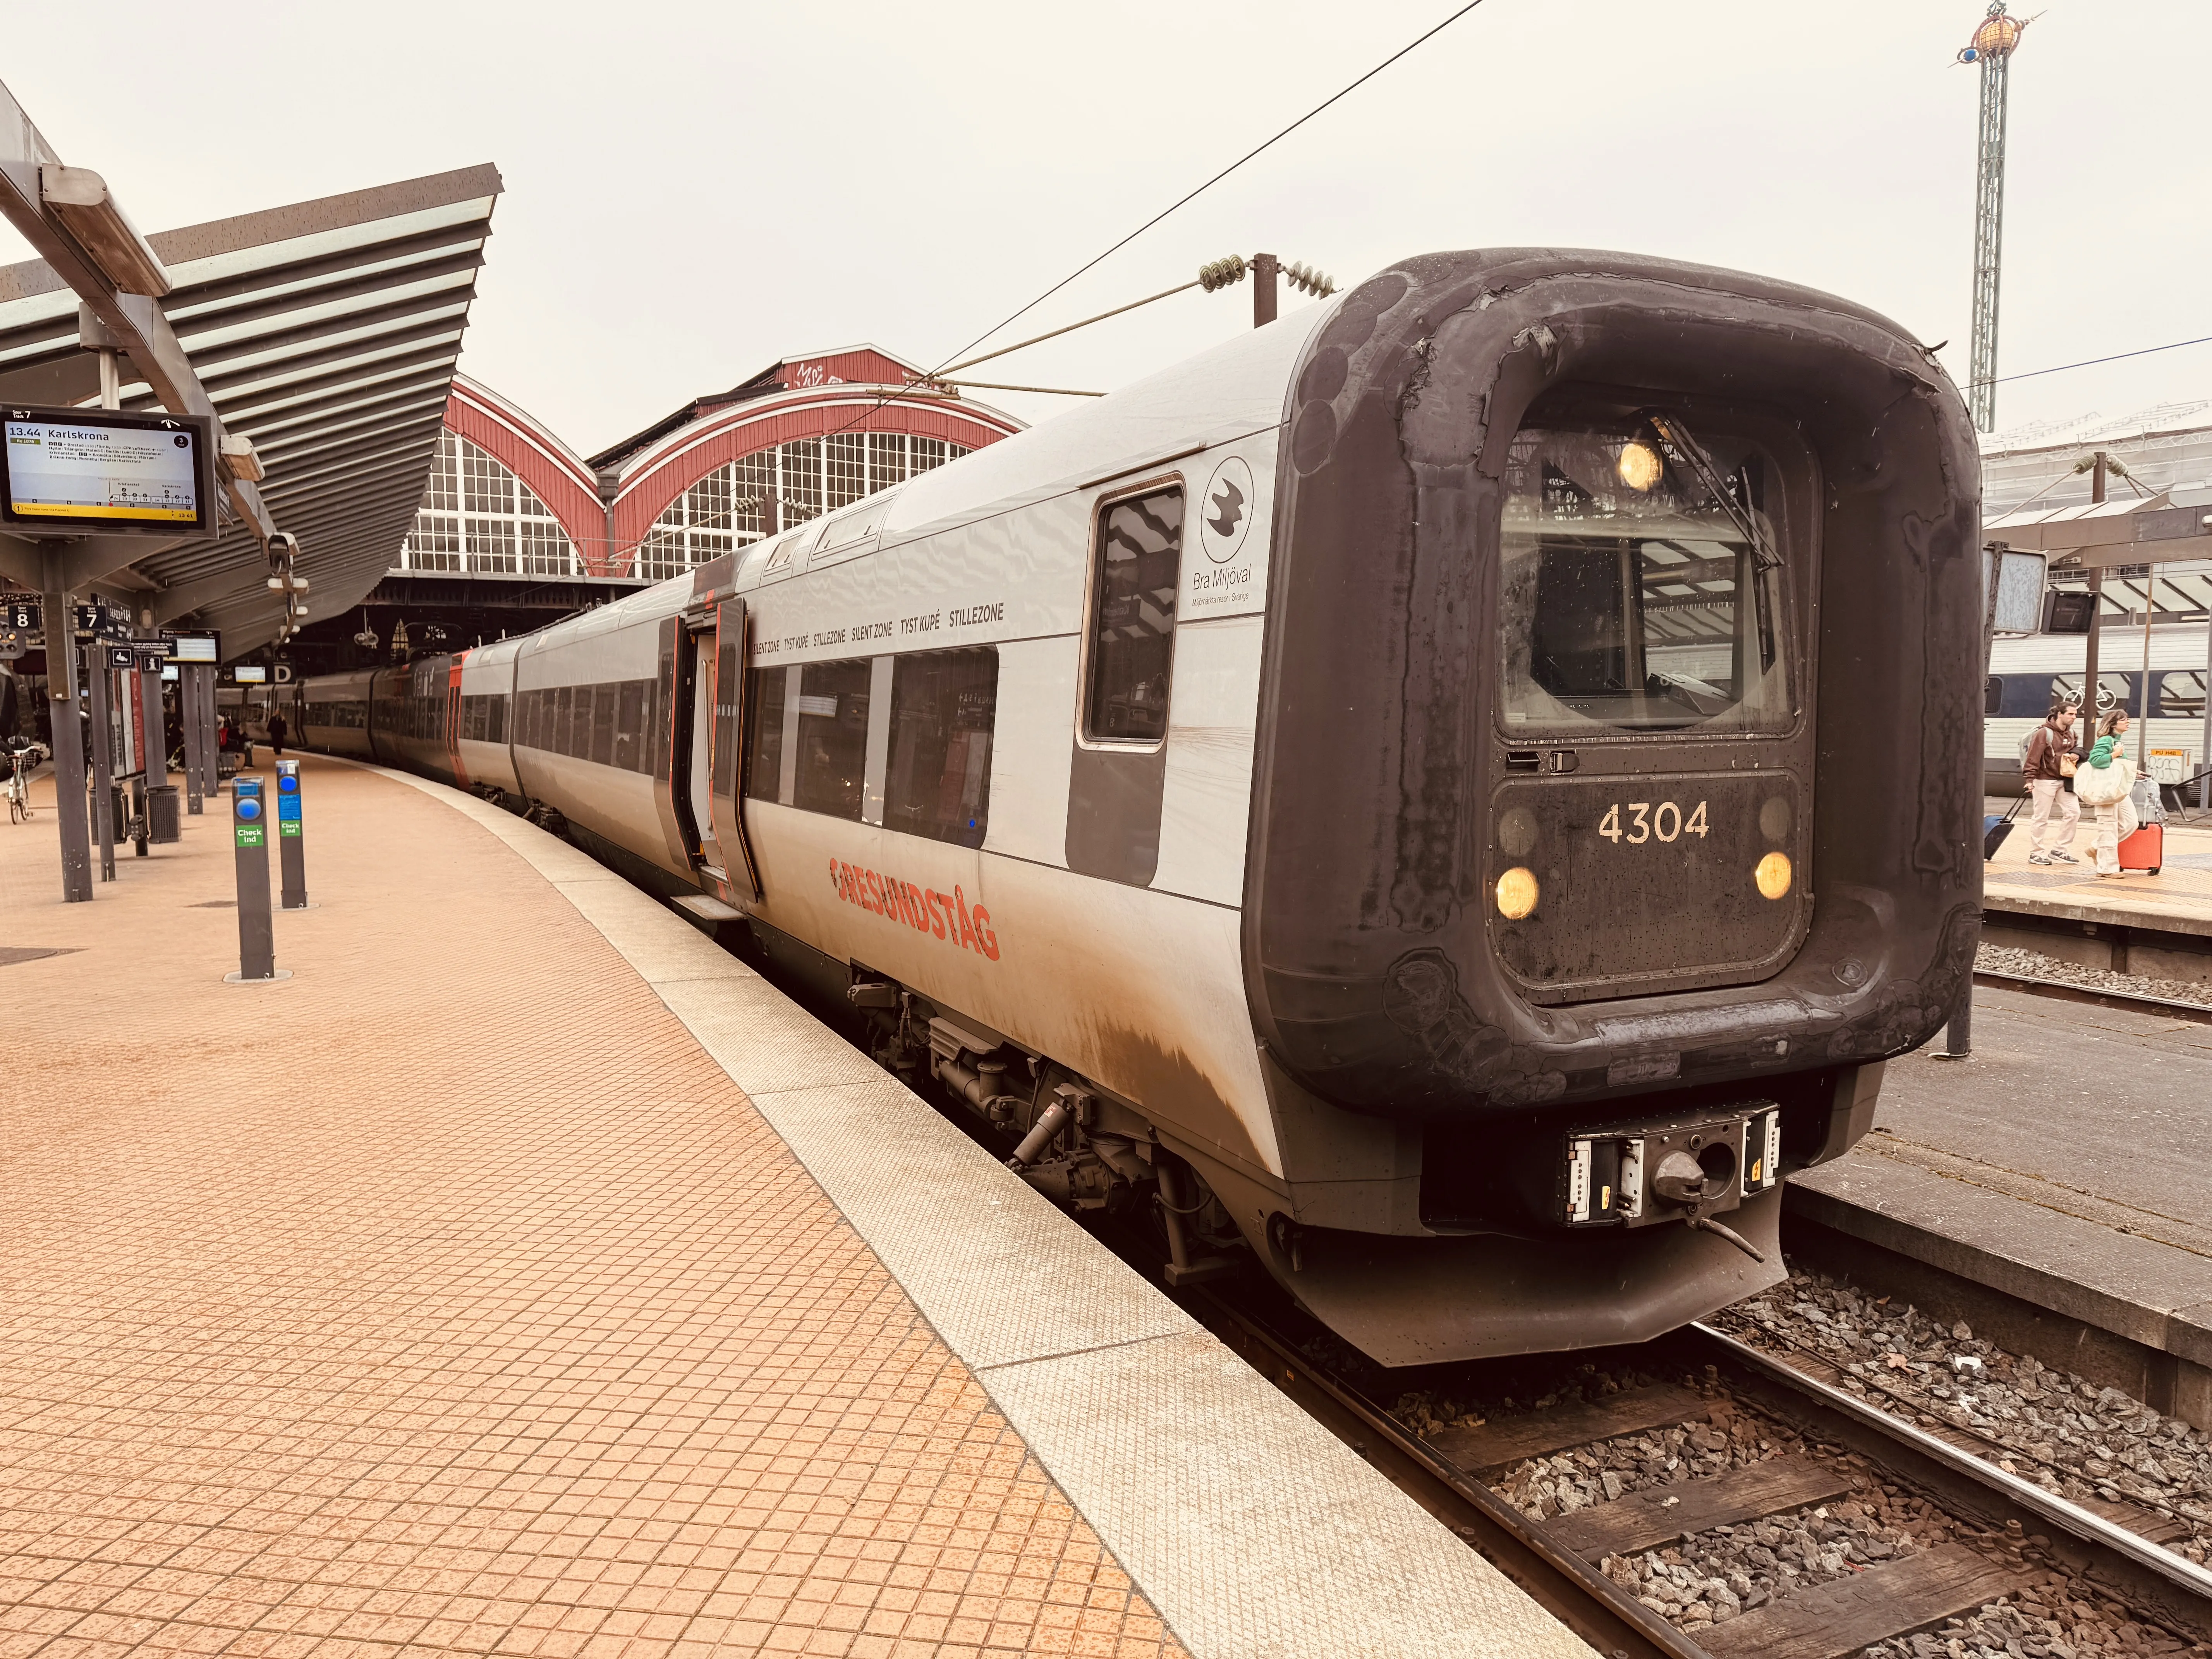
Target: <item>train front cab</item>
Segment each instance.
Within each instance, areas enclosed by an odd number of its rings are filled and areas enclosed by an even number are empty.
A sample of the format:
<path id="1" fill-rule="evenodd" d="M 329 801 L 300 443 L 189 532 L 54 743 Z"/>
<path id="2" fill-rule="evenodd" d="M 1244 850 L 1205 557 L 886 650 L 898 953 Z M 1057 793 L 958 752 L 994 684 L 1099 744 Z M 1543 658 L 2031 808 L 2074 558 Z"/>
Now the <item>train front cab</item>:
<path id="1" fill-rule="evenodd" d="M 1780 1176 L 1841 1152 L 1868 1129 L 1882 1064 L 1938 1030 L 1967 975 L 1978 924 L 1976 451 L 1960 398 L 1925 351 L 1878 316 L 1784 284 L 1657 261 L 1541 251 L 1432 257 L 1389 271 L 1356 289 L 1308 345 L 1286 410 L 1244 920 L 1246 980 L 1284 1145 L 1289 1198 L 1193 1152 L 1273 1269 L 1305 1304 L 1389 1364 L 1638 1340 L 1778 1280 Z"/>

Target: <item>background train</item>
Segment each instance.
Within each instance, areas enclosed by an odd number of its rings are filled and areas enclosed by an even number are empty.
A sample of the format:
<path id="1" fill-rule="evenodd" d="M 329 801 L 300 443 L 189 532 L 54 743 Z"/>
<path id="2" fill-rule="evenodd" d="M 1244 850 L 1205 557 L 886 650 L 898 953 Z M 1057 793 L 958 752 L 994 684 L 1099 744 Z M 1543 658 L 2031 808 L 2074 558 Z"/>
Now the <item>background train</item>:
<path id="1" fill-rule="evenodd" d="M 2124 708 L 2139 723 L 2130 736 L 2130 754 L 2146 749 L 2152 775 L 2168 785 L 2194 775 L 2207 763 L 2208 625 L 2203 622 L 2154 624 L 2151 629 L 2147 743 L 2141 727 L 2145 715 L 2142 629 L 2109 621 L 2100 632 L 2099 675 L 2101 706 Z M 1984 695 L 1986 791 L 1999 795 L 2021 794 L 2022 745 L 2059 696 L 2079 701 L 2086 664 L 2086 639 L 2081 635 L 2047 635 L 1995 643 Z"/>
<path id="2" fill-rule="evenodd" d="M 1929 352 L 1878 315 L 1790 284 L 1627 255 L 1524 249 L 1430 256 L 957 463 L 526 638 L 305 685 L 294 726 L 309 745 L 417 769 L 525 809 L 713 926 L 905 1076 L 968 1107 L 1035 1184 L 1079 1209 L 1156 1203 L 1180 1281 L 1256 1260 L 1320 1320 L 1391 1364 L 1640 1340 L 1778 1280 L 1781 1176 L 1842 1152 L 1869 1128 L 1884 1062 L 1931 1036 L 1965 984 L 1977 935 L 1981 868 L 1971 761 L 1979 620 L 1976 447 L 1963 404 Z"/>

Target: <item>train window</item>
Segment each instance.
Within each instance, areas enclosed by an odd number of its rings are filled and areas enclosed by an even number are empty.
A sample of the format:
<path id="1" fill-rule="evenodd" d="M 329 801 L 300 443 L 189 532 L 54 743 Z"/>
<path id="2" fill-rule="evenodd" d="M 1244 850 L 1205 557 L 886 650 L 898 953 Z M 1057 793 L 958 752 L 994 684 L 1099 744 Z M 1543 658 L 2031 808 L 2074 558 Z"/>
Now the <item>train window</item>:
<path id="1" fill-rule="evenodd" d="M 572 727 L 576 688 L 569 685 L 551 689 L 552 727 L 544 747 L 552 751 L 565 754 L 573 753 Z"/>
<path id="2" fill-rule="evenodd" d="M 647 683 L 641 680 L 623 681 L 618 687 L 611 763 L 617 769 L 634 771 L 638 769 L 638 757 L 643 750 L 642 725 Z"/>
<path id="3" fill-rule="evenodd" d="M 752 799 L 771 801 L 779 799 L 785 723 L 785 709 L 789 672 L 786 665 L 752 670 L 746 747 L 750 761 L 745 793 Z"/>
<path id="4" fill-rule="evenodd" d="M 805 665 L 800 684 L 795 805 L 802 809 L 857 821 L 861 817 L 872 664 L 866 659 Z"/>
<path id="5" fill-rule="evenodd" d="M 1085 702 L 1085 735 L 1094 741 L 1155 744 L 1164 739 L 1169 708 L 1176 592 L 1180 583 L 1183 493 L 1177 486 L 1107 504 L 1099 517 Z"/>
<path id="6" fill-rule="evenodd" d="M 894 661 L 884 824 L 893 830 L 972 848 L 981 847 L 986 833 L 998 662 L 994 647 L 902 655 Z"/>
<path id="7" fill-rule="evenodd" d="M 2203 672 L 2182 671 L 2164 672 L 2158 696 L 2158 712 L 2160 716 L 2197 719 L 2202 718 L 2205 711 L 2207 677 Z"/>
<path id="8" fill-rule="evenodd" d="M 504 695 L 494 694 L 483 698 L 485 711 L 483 737 L 485 740 L 495 743 L 506 742 L 507 699 Z"/>
<path id="9" fill-rule="evenodd" d="M 605 766 L 612 764 L 618 703 L 623 687 L 616 683 L 604 683 L 594 687 L 592 713 L 590 732 L 588 757 L 593 763 Z"/>
<path id="10" fill-rule="evenodd" d="M 1984 716 L 1996 716 L 2002 712 L 2004 689 L 2002 678 L 1995 675 L 1985 678 L 1984 693 Z"/>
<path id="11" fill-rule="evenodd" d="M 1502 713 L 1506 727 L 1564 732 L 1664 731 L 1705 726 L 1781 730 L 1794 720 L 1784 580 L 1785 536 L 1769 513 L 1775 461 L 1755 444 L 1712 428 L 1692 434 L 1677 416 L 1661 414 L 1607 422 L 1522 428 L 1509 452 L 1501 550 Z"/>

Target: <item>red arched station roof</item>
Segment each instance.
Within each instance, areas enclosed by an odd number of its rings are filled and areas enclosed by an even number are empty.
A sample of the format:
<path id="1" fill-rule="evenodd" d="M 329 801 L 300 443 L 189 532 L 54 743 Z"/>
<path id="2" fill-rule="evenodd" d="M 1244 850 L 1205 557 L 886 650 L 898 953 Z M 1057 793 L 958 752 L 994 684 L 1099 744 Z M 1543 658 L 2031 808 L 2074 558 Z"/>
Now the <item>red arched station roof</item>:
<path id="1" fill-rule="evenodd" d="M 532 489 L 556 519 L 585 562 L 588 574 L 605 574 L 605 517 L 591 465 L 543 424 L 481 384 L 455 374 L 443 422 L 447 430 L 471 440 L 504 465 Z"/>
<path id="2" fill-rule="evenodd" d="M 612 481 L 611 538 L 621 568 L 665 508 L 701 477 L 732 461 L 781 443 L 843 432 L 900 433 L 947 441 L 973 451 L 1021 431 L 1024 423 L 1010 415 L 951 394 L 911 387 L 910 380 L 923 371 L 870 345 L 782 360 L 730 392 L 702 399 L 592 459 L 604 489 Z"/>
<path id="3" fill-rule="evenodd" d="M 954 395 L 911 387 L 919 368 L 874 347 L 865 345 L 782 359 L 730 391 L 702 398 L 598 455 L 582 458 L 540 422 L 479 383 L 455 375 L 445 418 L 447 429 L 477 444 L 527 483 L 561 524 L 592 575 L 629 574 L 637 547 L 667 507 L 702 477 L 735 459 L 785 442 L 843 432 L 902 433 L 979 449 L 1024 428 L 1011 415 Z"/>

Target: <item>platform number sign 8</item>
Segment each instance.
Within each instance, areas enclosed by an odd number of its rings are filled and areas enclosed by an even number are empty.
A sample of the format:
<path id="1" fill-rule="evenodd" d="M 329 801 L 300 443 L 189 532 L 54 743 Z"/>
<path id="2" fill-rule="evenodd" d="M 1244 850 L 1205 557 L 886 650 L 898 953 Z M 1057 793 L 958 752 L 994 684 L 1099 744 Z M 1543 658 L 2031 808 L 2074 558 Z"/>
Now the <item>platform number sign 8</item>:
<path id="1" fill-rule="evenodd" d="M 1621 804 L 1610 805 L 1599 826 L 1597 834 L 1616 844 L 1641 845 L 1654 838 L 1662 842 L 1672 842 L 1689 834 L 1703 838 L 1708 835 L 1707 804 L 1699 800 L 1686 818 L 1681 808 L 1673 801 L 1663 801 L 1654 807 L 1649 803 L 1627 803 L 1626 809 L 1629 817 L 1624 827 Z"/>

